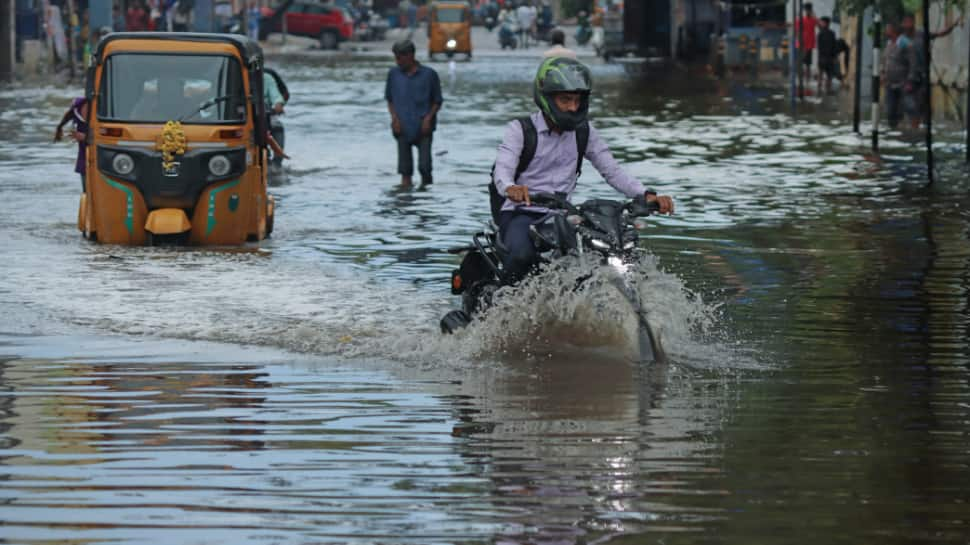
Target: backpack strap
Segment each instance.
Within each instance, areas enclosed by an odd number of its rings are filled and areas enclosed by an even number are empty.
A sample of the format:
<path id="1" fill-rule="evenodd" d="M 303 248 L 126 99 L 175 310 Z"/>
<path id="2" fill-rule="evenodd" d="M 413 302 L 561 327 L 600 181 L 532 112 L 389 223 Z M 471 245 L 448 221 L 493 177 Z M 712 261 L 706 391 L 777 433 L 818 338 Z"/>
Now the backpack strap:
<path id="1" fill-rule="evenodd" d="M 538 135 L 535 126 L 530 117 L 526 116 L 521 118 L 516 118 L 523 130 L 523 146 L 520 154 L 513 181 L 517 181 L 520 176 L 528 167 L 535 155 L 537 147 Z M 490 205 L 493 220 L 497 223 L 499 214 L 506 198 L 500 195 L 494 182 L 494 170 L 495 166 L 493 163 L 491 173 L 491 180 L 488 185 L 489 189 Z"/>
<path id="2" fill-rule="evenodd" d="M 519 160 L 515 174 L 514 181 L 517 181 L 519 177 L 528 167 L 535 155 L 537 148 L 537 143 L 538 137 L 536 128 L 531 119 L 532 118 L 528 116 L 516 119 L 521 125 L 523 132 L 523 147 L 520 153 Z"/>
<path id="3" fill-rule="evenodd" d="M 581 175 L 582 169 L 582 165 L 588 145 L 590 130 L 588 122 L 584 122 L 576 128 L 577 153 L 578 152 L 576 171 L 577 178 Z"/>

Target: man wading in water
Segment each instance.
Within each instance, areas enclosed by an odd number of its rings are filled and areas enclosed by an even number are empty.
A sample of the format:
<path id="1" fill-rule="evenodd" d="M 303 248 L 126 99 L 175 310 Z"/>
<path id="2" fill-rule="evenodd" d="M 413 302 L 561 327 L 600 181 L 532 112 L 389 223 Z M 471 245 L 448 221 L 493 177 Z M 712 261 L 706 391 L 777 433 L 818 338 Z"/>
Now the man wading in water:
<path id="1" fill-rule="evenodd" d="M 409 187 L 412 183 L 413 167 L 412 146 L 418 146 L 418 167 L 422 180 L 422 184 L 432 184 L 432 159 L 431 154 L 432 136 L 436 126 L 436 115 L 443 103 L 439 77 L 434 70 L 415 61 L 415 45 L 409 40 L 403 40 L 394 44 L 392 49 L 397 66 L 390 68 L 387 78 L 385 94 L 391 119 L 391 127 L 398 144 L 398 173 L 402 176 L 400 185 Z"/>

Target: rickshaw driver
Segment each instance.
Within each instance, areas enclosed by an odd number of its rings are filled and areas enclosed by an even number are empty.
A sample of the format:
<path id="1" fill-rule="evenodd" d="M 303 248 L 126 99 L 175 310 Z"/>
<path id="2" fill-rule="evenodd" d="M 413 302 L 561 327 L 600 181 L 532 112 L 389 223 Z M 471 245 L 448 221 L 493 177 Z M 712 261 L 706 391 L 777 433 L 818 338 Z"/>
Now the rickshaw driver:
<path id="1" fill-rule="evenodd" d="M 185 93 L 185 80 L 158 77 L 157 81 L 156 92 L 152 94 L 148 92 L 143 83 L 142 90 L 142 95 L 135 104 L 130 115 L 132 120 L 147 121 L 159 121 L 178 120 L 181 116 L 193 113 L 188 109 L 193 105 Z"/>

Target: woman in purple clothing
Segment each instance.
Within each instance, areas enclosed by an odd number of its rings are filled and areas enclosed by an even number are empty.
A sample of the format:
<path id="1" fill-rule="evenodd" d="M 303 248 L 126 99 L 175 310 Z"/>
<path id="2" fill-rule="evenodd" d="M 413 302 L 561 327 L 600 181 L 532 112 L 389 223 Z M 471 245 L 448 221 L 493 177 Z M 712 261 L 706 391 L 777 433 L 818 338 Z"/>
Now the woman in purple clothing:
<path id="1" fill-rule="evenodd" d="M 88 104 L 86 99 L 82 97 L 73 99 L 71 106 L 64 114 L 60 122 L 57 126 L 54 137 L 54 142 L 60 142 L 63 138 L 63 127 L 69 122 L 73 122 L 74 126 L 71 135 L 78 145 L 78 152 L 75 167 L 75 171 L 80 175 L 82 184 L 82 191 L 86 191 L 85 177 L 86 167 L 86 162 L 85 155 L 87 144 L 87 140 L 88 124 L 87 120 L 88 112 Z"/>

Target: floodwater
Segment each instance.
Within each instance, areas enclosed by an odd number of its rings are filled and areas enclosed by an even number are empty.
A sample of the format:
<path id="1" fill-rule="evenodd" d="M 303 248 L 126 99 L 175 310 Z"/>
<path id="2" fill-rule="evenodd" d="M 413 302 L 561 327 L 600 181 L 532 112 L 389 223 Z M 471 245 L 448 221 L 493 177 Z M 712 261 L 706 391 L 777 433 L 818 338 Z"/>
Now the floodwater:
<path id="1" fill-rule="evenodd" d="M 74 226 L 79 187 L 70 144 L 49 144 L 52 129 L 75 88 L 7 88 L 0 90 L 0 256 L 0 540 L 12 543 L 535 543 L 966 543 L 970 537 L 970 240 L 970 177 L 963 165 L 960 127 L 944 126 L 938 131 L 939 181 L 927 189 L 918 135 L 884 134 L 881 158 L 872 157 L 833 99 L 807 102 L 793 117 L 782 90 L 714 82 L 690 73 L 665 81 L 635 79 L 615 66 L 595 65 L 595 122 L 631 173 L 677 200 L 677 216 L 652 219 L 644 233 L 643 292 L 674 356 L 670 365 L 640 368 L 632 362 L 623 313 L 604 319 L 607 294 L 572 293 L 541 299 L 452 338 L 439 335 L 436 321 L 458 302 L 448 293 L 448 276 L 458 259 L 443 250 L 466 242 L 488 217 L 484 186 L 504 122 L 531 109 L 532 59 L 492 57 L 439 68 L 447 98 L 435 139 L 435 185 L 408 190 L 396 189 L 395 151 L 382 98 L 387 61 L 371 59 L 280 62 L 293 96 L 285 118 L 290 165 L 271 182 L 279 203 L 273 239 L 244 249 L 124 248 L 84 242 Z M 592 168 L 586 167 L 579 197 L 613 195 Z"/>

